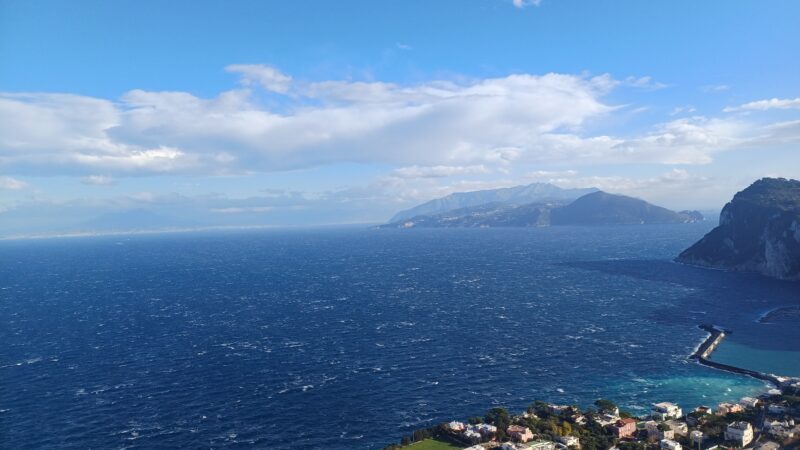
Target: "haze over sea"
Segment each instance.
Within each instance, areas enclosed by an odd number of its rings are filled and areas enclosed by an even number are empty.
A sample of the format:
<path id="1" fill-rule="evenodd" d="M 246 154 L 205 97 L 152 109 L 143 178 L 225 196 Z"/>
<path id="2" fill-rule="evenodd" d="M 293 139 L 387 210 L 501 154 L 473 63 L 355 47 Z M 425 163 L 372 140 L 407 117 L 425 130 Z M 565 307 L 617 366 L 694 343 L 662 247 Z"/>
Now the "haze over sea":
<path id="1" fill-rule="evenodd" d="M 189 233 L 0 241 L 0 444 L 17 448 L 288 448 L 378 448 L 421 426 L 480 414 L 496 404 L 520 411 L 536 399 L 587 406 L 600 397 L 609 398 L 638 414 L 653 401 L 676 401 L 686 408 L 735 399 L 765 390 L 763 382 L 702 367 L 685 359 L 706 335 L 696 325 L 711 322 L 733 330 L 718 356 L 764 371 L 776 366 L 800 376 L 800 329 L 790 313 L 757 321 L 766 311 L 800 304 L 799 285 L 751 275 L 699 269 L 671 263 L 673 257 L 711 228 L 711 223 L 684 225 L 622 226 L 592 228 L 376 230 L 357 228 Z M 738 350 L 726 356 L 726 345 Z"/>

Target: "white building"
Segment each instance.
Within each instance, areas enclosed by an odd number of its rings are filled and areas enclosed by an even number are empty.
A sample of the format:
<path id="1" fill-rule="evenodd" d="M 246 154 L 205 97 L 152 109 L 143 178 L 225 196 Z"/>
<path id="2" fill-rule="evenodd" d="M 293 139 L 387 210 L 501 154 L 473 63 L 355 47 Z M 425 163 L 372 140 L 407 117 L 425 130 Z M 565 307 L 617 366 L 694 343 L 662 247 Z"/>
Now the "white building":
<path id="1" fill-rule="evenodd" d="M 575 436 L 561 436 L 557 438 L 558 441 L 568 447 L 573 447 L 580 448 L 581 444 L 579 438 Z"/>
<path id="2" fill-rule="evenodd" d="M 777 438 L 782 439 L 790 439 L 794 437 L 794 420 L 788 420 L 786 421 L 769 421 L 764 424 L 764 430 L 771 435 Z"/>
<path id="3" fill-rule="evenodd" d="M 680 421 L 674 420 L 669 420 L 664 423 L 673 431 L 675 435 L 682 436 L 687 436 L 688 432 L 688 427 L 686 423 Z"/>
<path id="4" fill-rule="evenodd" d="M 497 427 L 489 424 L 481 423 L 483 424 L 474 425 L 474 430 L 481 434 L 483 436 L 488 438 L 494 435 L 497 431 Z"/>
<path id="5" fill-rule="evenodd" d="M 462 434 L 465 438 L 473 442 L 479 442 L 485 439 L 489 439 L 496 433 L 497 429 L 495 426 L 484 423 L 466 426 L 466 428 Z"/>
<path id="6" fill-rule="evenodd" d="M 736 442 L 737 445 L 744 447 L 748 445 L 753 439 L 753 427 L 748 422 L 740 421 L 738 422 L 734 422 L 728 425 L 724 434 L 724 440 Z"/>
<path id="7" fill-rule="evenodd" d="M 567 405 L 561 405 L 549 404 L 548 408 L 552 414 L 556 414 L 557 415 L 568 411 L 571 410 L 571 406 Z"/>
<path id="8" fill-rule="evenodd" d="M 456 421 L 452 421 L 447 424 L 448 427 L 451 431 L 460 432 L 464 431 L 466 428 L 466 424 Z"/>
<path id="9" fill-rule="evenodd" d="M 500 446 L 501 450 L 524 450 L 528 448 L 528 447 L 522 444 L 515 443 L 511 442 L 505 442 Z"/>
<path id="10" fill-rule="evenodd" d="M 682 450 L 682 448 L 681 444 L 675 441 L 668 439 L 664 439 L 660 441 L 660 448 L 663 450 Z"/>
<path id="11" fill-rule="evenodd" d="M 690 432 L 690 440 L 693 445 L 697 445 L 703 443 L 705 439 L 704 433 L 698 430 L 694 430 Z"/>
<path id="12" fill-rule="evenodd" d="M 682 417 L 683 415 L 681 408 L 674 404 L 669 402 L 663 402 L 659 403 L 653 404 L 651 411 L 651 415 L 654 419 L 659 420 L 677 419 Z"/>
<path id="13" fill-rule="evenodd" d="M 480 442 L 483 438 L 481 434 L 478 432 L 470 428 L 466 429 L 462 434 L 463 437 L 471 442 Z"/>
<path id="14" fill-rule="evenodd" d="M 613 424 L 620 420 L 620 416 L 609 413 L 605 413 L 595 419 L 601 426 L 608 426 Z"/>
<path id="15" fill-rule="evenodd" d="M 527 448 L 530 450 L 555 450 L 555 443 L 550 441 L 540 440 L 538 441 L 534 441 L 527 444 Z"/>

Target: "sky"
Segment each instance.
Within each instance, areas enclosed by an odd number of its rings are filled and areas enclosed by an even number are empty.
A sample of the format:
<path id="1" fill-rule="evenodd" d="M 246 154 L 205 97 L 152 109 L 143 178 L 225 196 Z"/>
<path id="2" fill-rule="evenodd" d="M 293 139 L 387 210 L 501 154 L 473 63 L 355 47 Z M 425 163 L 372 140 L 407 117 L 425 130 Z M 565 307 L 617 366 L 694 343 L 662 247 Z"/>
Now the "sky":
<path id="1" fill-rule="evenodd" d="M 82 1 L 0 0 L 0 235 L 78 230 L 122 220 L 134 227 L 165 223 L 176 226 L 272 225 L 283 226 L 384 222 L 398 210 L 453 192 L 547 182 L 563 187 L 592 187 L 633 196 L 673 209 L 719 209 L 738 191 L 763 176 L 800 177 L 800 2 L 499 0 L 373 1 Z"/>

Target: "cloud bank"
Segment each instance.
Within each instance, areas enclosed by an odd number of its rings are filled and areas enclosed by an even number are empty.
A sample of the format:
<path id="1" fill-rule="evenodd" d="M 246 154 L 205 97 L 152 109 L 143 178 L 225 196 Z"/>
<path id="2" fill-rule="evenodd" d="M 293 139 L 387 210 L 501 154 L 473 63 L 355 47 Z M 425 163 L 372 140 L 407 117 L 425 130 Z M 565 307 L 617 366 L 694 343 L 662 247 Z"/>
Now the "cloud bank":
<path id="1" fill-rule="evenodd" d="M 800 97 L 792 99 L 784 99 L 774 98 L 749 102 L 738 106 L 725 108 L 724 112 L 747 111 L 763 111 L 771 109 L 800 109 Z"/>
<path id="2" fill-rule="evenodd" d="M 27 185 L 26 183 L 20 180 L 10 177 L 0 176 L 0 190 L 19 190 L 24 189 Z"/>
<path id="3" fill-rule="evenodd" d="M 41 93 L 0 93 L 0 168 L 6 172 L 84 176 L 92 184 L 107 184 L 116 176 L 166 174 L 216 175 L 282 171 L 339 163 L 377 163 L 399 168 L 399 176 L 426 172 L 430 176 L 447 171 L 440 167 L 483 167 L 490 171 L 515 163 L 612 163 L 707 164 L 717 152 L 788 134 L 786 129 L 780 130 L 733 118 L 688 117 L 655 125 L 651 131 L 637 136 L 615 136 L 590 131 L 624 107 L 606 101 L 611 91 L 633 87 L 660 88 L 665 86 L 646 77 L 617 80 L 608 75 L 520 74 L 459 82 L 436 80 L 411 85 L 343 80 L 301 81 L 270 66 L 236 64 L 225 69 L 239 77 L 239 86 L 207 99 L 185 92 L 131 90 L 114 100 L 67 94 Z M 792 107 L 798 100 L 772 100 L 741 105 L 739 109 L 762 109 L 768 107 Z"/>

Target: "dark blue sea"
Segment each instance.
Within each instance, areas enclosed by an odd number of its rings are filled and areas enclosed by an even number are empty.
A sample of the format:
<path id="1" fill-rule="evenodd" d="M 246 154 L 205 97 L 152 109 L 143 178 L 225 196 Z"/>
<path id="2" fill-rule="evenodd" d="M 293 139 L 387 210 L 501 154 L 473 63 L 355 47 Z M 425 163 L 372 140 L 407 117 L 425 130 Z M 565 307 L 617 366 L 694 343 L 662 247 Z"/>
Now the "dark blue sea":
<path id="1" fill-rule="evenodd" d="M 685 359 L 706 335 L 696 325 L 709 322 L 733 329 L 719 356 L 756 369 L 777 368 L 800 376 L 800 327 L 791 314 L 758 321 L 767 311 L 800 305 L 800 285 L 749 275 L 685 267 L 670 260 L 712 227 L 710 223 L 688 225 L 581 228 L 406 230 L 339 229 L 206 232 L 2 241 L 0 249 L 0 447 L 19 449 L 48 448 L 251 448 L 354 449 L 379 448 L 422 426 L 480 414 L 497 404 L 520 411 L 536 399 L 587 406 L 602 396 L 640 413 L 655 401 L 677 401 L 687 409 L 764 391 L 763 382 L 703 367 Z"/>

